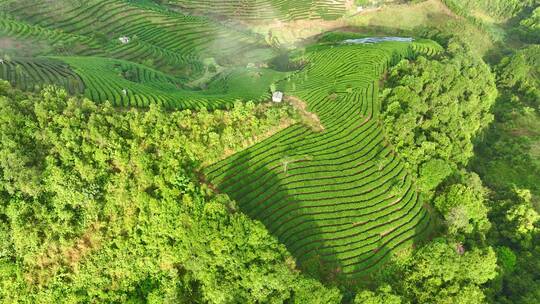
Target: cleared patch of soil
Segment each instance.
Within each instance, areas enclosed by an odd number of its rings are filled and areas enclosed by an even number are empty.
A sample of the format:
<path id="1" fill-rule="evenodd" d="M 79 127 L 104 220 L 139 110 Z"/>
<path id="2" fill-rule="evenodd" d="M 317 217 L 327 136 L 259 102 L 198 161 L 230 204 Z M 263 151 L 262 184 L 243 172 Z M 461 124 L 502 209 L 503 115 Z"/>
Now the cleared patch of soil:
<path id="1" fill-rule="evenodd" d="M 319 117 L 314 113 L 307 111 L 307 104 L 303 101 L 297 97 L 293 96 L 288 96 L 288 95 L 284 97 L 284 100 L 288 102 L 297 109 L 299 113 L 302 118 L 303 123 L 310 127 L 313 131 L 317 132 L 321 132 L 325 130 L 325 129 L 321 122 Z"/>

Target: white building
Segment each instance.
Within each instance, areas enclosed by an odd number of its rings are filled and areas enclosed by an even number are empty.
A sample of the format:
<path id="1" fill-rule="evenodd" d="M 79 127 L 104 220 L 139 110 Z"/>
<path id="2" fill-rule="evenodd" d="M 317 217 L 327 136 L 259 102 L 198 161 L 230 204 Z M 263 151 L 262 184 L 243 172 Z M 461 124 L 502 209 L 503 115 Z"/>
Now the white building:
<path id="1" fill-rule="evenodd" d="M 130 42 L 130 38 L 126 36 L 123 36 L 118 38 L 119 40 L 122 44 L 126 44 Z"/>
<path id="2" fill-rule="evenodd" d="M 272 96 L 272 101 L 278 103 L 282 102 L 283 98 L 283 92 L 277 91 L 275 91 Z"/>

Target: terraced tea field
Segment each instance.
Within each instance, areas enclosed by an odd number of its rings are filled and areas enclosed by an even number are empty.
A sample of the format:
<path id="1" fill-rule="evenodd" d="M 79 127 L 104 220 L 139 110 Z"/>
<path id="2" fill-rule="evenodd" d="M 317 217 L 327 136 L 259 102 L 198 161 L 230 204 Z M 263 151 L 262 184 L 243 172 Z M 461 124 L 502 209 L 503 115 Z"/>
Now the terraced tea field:
<path id="1" fill-rule="evenodd" d="M 72 94 L 76 94 L 83 93 L 85 89 L 85 85 L 79 75 L 74 72 L 67 64 L 61 61 L 48 59 L 27 59 L 23 58 L 6 61 L 0 65 L 0 78 L 9 80 L 23 90 L 32 91 L 37 91 L 49 85 L 54 85 L 62 87 Z"/>
<path id="2" fill-rule="evenodd" d="M 115 105 L 124 106 L 135 106 L 146 107 L 155 102 L 168 108 L 180 108 L 199 109 L 203 108 L 214 109 L 233 104 L 235 100 L 251 100 L 259 102 L 270 98 L 269 88 L 270 84 L 284 77 L 285 73 L 268 69 L 242 68 L 235 69 L 210 83 L 205 91 L 196 91 L 184 89 L 179 81 L 158 71 L 153 70 L 140 65 L 118 60 L 89 57 L 62 57 L 58 59 L 68 63 L 81 77 L 86 86 L 85 95 L 96 101 L 113 100 Z"/>
<path id="3" fill-rule="evenodd" d="M 206 173 L 210 181 L 237 201 L 243 211 L 262 222 L 296 257 L 306 271 L 328 278 L 337 277 L 350 278 L 364 275 L 377 268 L 393 250 L 412 242 L 428 230 L 430 219 L 414 183 L 401 161 L 387 141 L 378 118 L 377 83 L 386 67 L 404 57 L 410 57 L 420 50 L 436 53 L 441 48 L 430 42 L 404 43 L 389 42 L 375 45 L 332 45 L 313 47 L 304 58 L 310 62 L 308 67 L 283 84 L 286 93 L 306 101 L 310 110 L 318 115 L 325 129 L 323 133 L 315 133 L 305 126 L 295 125 L 249 148 L 207 168 Z"/>
<path id="4" fill-rule="evenodd" d="M 340 18 L 346 11 L 348 1 L 344 0 L 258 0 L 236 1 L 206 0 L 175 0 L 168 2 L 180 8 L 204 14 L 212 14 L 246 21 L 265 22 L 269 20 L 276 20 L 287 21 L 305 19 L 325 19 L 330 20 Z"/>
<path id="5" fill-rule="evenodd" d="M 114 105 L 131 106 L 147 106 L 151 103 L 158 103 L 171 108 L 212 108 L 225 107 L 238 99 L 259 101 L 269 97 L 268 86 L 285 74 L 263 68 L 246 68 L 247 64 L 273 55 L 271 48 L 264 44 L 264 38 L 241 30 L 228 27 L 205 17 L 197 17 L 171 11 L 150 3 L 142 2 L 93 0 L 82 3 L 76 0 L 58 1 L 9 1 L 0 1 L 0 36 L 17 42 L 24 41 L 44 44 L 43 50 L 35 50 L 39 58 L 19 58 L 5 59 L 0 71 L 0 77 L 9 80 L 15 85 L 24 89 L 38 89 L 48 84 L 54 84 L 64 87 L 72 93 L 81 93 L 96 101 L 110 100 Z M 208 79 L 203 92 L 200 87 L 192 87 L 189 83 L 200 83 L 199 79 Z M 61 62 L 62 69 L 50 69 Z M 222 65 L 221 73 L 213 72 Z M 123 37 L 128 39 L 122 43 L 119 39 Z"/>
<path id="6" fill-rule="evenodd" d="M 186 56 L 191 55 L 216 55 L 225 56 L 239 53 L 243 49 L 252 47 L 257 43 L 256 38 L 203 17 L 197 17 L 165 10 L 158 6 L 145 5 L 134 2 L 115 0 L 92 0 L 83 2 L 74 0 L 66 1 L 57 1 L 47 0 L 38 2 L 29 0 L 13 1 L 0 1 L 2 10 L 5 14 L 4 18 L 18 20 L 32 25 L 60 31 L 64 33 L 83 36 L 100 40 L 108 38 L 115 39 L 122 36 L 129 37 L 143 43 L 140 48 L 149 45 Z M 20 34 L 24 36 L 36 29 L 19 29 Z M 219 44 L 219 49 L 215 48 Z"/>

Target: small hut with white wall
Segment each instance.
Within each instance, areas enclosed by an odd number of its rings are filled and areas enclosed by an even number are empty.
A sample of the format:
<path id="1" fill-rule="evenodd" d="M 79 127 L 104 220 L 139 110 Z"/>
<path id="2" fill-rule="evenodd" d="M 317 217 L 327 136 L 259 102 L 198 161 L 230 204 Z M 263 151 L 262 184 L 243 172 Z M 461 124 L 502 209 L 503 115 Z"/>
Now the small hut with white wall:
<path id="1" fill-rule="evenodd" d="M 130 42 L 130 38 L 126 36 L 123 36 L 118 38 L 119 40 L 122 44 L 126 44 Z"/>
<path id="2" fill-rule="evenodd" d="M 283 92 L 279 91 L 275 91 L 272 96 L 272 101 L 278 103 L 282 102 L 283 98 Z"/>

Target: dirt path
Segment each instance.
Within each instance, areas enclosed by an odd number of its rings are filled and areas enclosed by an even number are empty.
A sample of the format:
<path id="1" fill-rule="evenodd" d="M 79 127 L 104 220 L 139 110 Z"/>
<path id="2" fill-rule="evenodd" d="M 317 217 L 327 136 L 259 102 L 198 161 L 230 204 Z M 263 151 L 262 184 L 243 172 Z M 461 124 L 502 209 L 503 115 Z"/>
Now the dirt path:
<path id="1" fill-rule="evenodd" d="M 293 96 L 285 96 L 284 100 L 290 103 L 294 107 L 298 110 L 302 118 L 303 123 L 310 127 L 313 131 L 318 132 L 323 132 L 325 129 L 321 122 L 319 117 L 314 113 L 307 111 L 307 103 L 297 97 Z"/>

